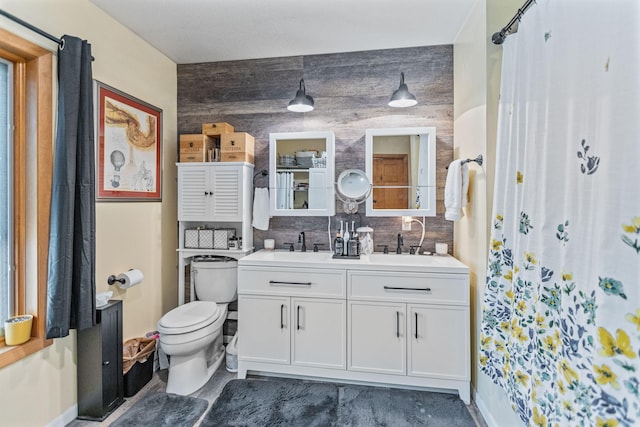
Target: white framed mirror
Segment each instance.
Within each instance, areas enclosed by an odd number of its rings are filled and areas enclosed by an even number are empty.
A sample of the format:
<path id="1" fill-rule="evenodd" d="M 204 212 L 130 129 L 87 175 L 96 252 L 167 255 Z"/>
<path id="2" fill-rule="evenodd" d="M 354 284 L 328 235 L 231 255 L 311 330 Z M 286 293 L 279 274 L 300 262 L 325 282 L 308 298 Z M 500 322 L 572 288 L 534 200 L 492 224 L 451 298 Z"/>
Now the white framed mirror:
<path id="1" fill-rule="evenodd" d="M 366 174 L 372 186 L 372 192 L 366 201 L 366 216 L 436 216 L 436 127 L 411 127 L 402 128 L 366 129 Z"/>
<path id="2" fill-rule="evenodd" d="M 269 172 L 270 216 L 330 216 L 335 214 L 334 178 L 335 136 L 332 131 L 304 132 L 269 133 Z"/>

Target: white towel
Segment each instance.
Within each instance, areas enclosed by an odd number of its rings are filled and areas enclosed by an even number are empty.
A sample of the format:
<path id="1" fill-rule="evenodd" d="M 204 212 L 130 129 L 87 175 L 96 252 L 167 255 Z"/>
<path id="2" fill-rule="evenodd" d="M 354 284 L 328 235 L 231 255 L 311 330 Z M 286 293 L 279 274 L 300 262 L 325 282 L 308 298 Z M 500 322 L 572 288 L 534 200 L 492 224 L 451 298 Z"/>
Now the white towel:
<path id="1" fill-rule="evenodd" d="M 267 188 L 255 188 L 254 196 L 253 209 L 253 217 L 252 226 L 257 229 L 262 230 L 268 230 L 269 226 L 269 192 Z"/>
<path id="2" fill-rule="evenodd" d="M 459 220 L 463 215 L 462 208 L 466 206 L 467 202 L 468 184 L 468 168 L 467 164 L 461 164 L 463 160 L 454 160 L 449 166 L 446 180 L 444 200 L 445 204 L 445 219 L 452 221 Z"/>

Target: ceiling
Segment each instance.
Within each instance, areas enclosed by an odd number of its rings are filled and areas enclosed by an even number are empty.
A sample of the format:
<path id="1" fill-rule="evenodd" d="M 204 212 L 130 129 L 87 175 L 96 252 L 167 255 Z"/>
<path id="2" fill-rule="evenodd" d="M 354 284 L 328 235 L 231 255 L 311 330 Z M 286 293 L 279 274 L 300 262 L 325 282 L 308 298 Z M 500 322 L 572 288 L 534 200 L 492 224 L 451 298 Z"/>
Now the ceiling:
<path id="1" fill-rule="evenodd" d="M 476 0 L 89 0 L 178 64 L 330 53 L 448 44 L 452 44 Z"/>

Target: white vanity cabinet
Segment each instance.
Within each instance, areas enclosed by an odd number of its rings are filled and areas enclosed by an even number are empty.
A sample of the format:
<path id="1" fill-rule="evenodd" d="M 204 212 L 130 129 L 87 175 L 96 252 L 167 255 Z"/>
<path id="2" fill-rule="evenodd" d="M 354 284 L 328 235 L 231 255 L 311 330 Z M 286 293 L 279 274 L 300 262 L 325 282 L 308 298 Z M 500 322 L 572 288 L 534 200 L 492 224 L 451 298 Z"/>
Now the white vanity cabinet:
<path id="1" fill-rule="evenodd" d="M 335 136 L 333 132 L 303 132 L 271 133 L 269 137 L 269 164 L 270 212 L 270 216 L 330 216 L 335 214 L 334 179 L 335 145 Z"/>
<path id="2" fill-rule="evenodd" d="M 243 351 L 239 358 L 243 363 L 250 362 L 255 363 L 254 368 L 271 370 L 267 364 L 291 365 L 291 367 L 304 367 L 334 369 L 346 369 L 346 303 L 345 298 L 346 278 L 345 271 L 321 270 L 290 268 L 257 268 L 239 268 L 238 281 L 246 285 L 239 288 L 239 320 L 238 329 L 241 330 Z"/>
<path id="3" fill-rule="evenodd" d="M 261 374 L 278 374 L 408 387 L 435 388 L 457 390 L 464 403 L 470 403 L 470 297 L 468 268 L 452 257 L 375 254 L 360 260 L 333 260 L 329 252 L 309 253 L 262 250 L 240 259 L 238 281 L 240 343 L 238 357 L 238 377 L 243 378 L 250 372 Z"/>

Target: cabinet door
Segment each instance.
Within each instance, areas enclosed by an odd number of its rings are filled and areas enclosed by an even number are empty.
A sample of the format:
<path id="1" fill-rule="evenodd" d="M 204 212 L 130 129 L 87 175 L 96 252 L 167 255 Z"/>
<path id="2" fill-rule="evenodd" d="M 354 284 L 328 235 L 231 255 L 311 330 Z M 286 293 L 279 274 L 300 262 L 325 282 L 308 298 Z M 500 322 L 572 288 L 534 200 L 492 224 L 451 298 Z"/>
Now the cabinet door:
<path id="1" fill-rule="evenodd" d="M 317 299 L 303 298 L 291 298 L 292 314 L 292 364 L 306 366 L 340 369 L 346 369 L 346 304 L 344 300 Z"/>
<path id="2" fill-rule="evenodd" d="M 210 196 L 211 203 L 209 220 L 214 221 L 236 221 L 241 222 L 243 211 L 242 202 L 243 198 L 242 171 L 241 167 L 217 167 L 213 165 L 210 170 L 211 179 Z"/>
<path id="3" fill-rule="evenodd" d="M 408 343 L 409 349 L 408 374 L 414 376 L 437 377 L 445 379 L 465 380 L 469 378 L 469 312 L 466 307 L 417 305 L 408 304 L 408 314 L 409 332 Z"/>
<path id="4" fill-rule="evenodd" d="M 308 204 L 310 209 L 325 209 L 327 205 L 327 198 L 330 192 L 331 187 L 327 185 L 327 177 L 326 168 L 313 168 L 309 170 Z"/>
<path id="5" fill-rule="evenodd" d="M 290 297 L 266 297 L 246 296 L 240 295 L 238 301 L 238 329 L 242 335 L 241 343 L 238 347 L 238 356 L 240 360 L 290 364 Z"/>
<path id="6" fill-rule="evenodd" d="M 208 216 L 209 196 L 209 178 L 208 169 L 204 166 L 199 167 L 178 167 L 178 221 L 204 221 L 209 220 Z"/>
<path id="7" fill-rule="evenodd" d="M 348 370 L 402 375 L 406 374 L 406 306 L 402 303 L 385 303 L 350 301 L 348 307 Z"/>
<path id="8" fill-rule="evenodd" d="M 103 403 L 104 413 L 109 412 L 120 404 L 123 396 L 122 353 L 122 331 L 120 305 L 119 304 L 102 311 L 101 318 L 100 328 L 102 352 L 102 373 Z"/>

